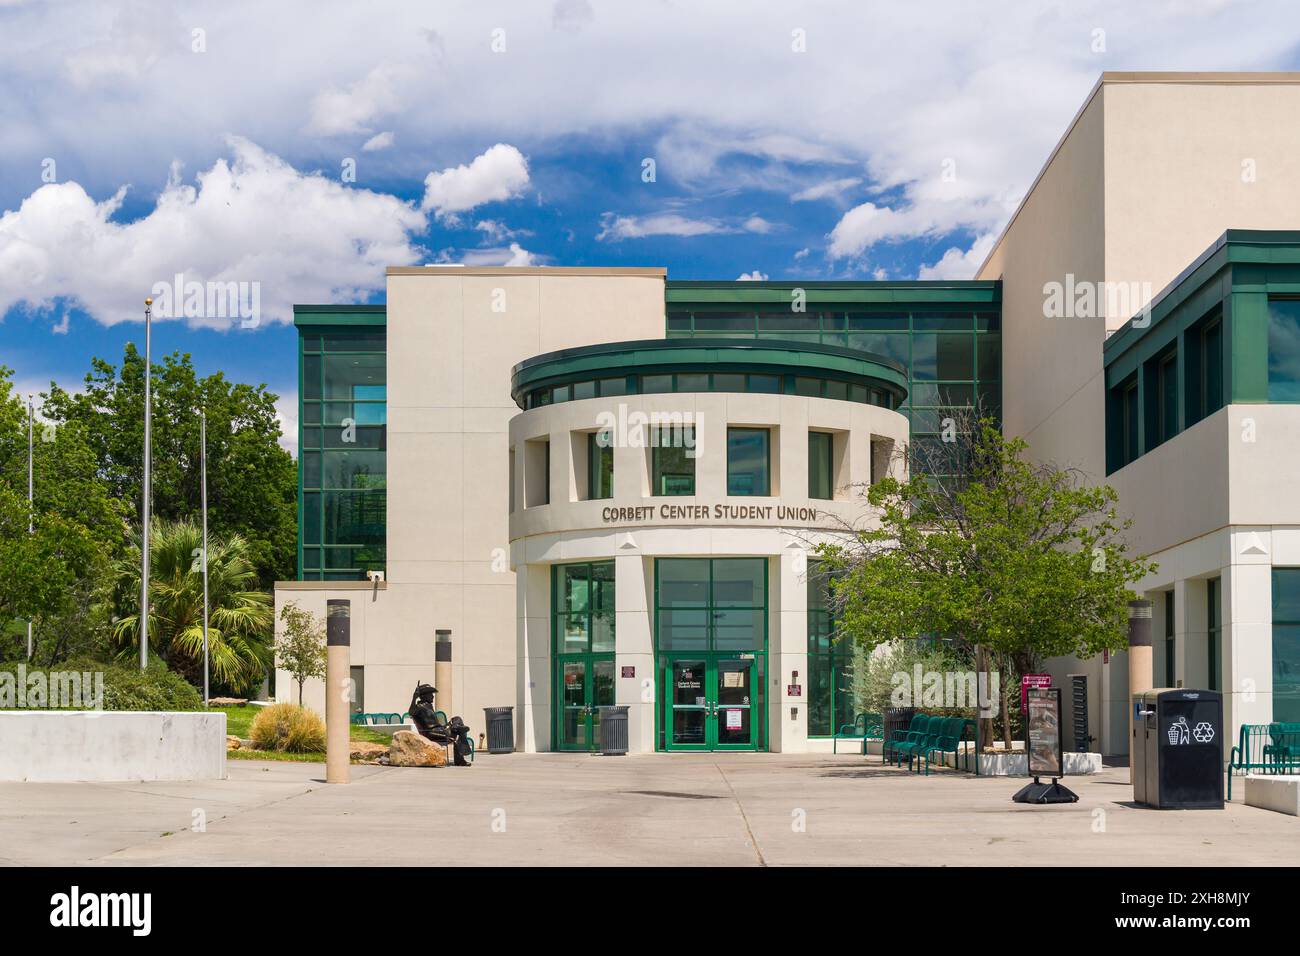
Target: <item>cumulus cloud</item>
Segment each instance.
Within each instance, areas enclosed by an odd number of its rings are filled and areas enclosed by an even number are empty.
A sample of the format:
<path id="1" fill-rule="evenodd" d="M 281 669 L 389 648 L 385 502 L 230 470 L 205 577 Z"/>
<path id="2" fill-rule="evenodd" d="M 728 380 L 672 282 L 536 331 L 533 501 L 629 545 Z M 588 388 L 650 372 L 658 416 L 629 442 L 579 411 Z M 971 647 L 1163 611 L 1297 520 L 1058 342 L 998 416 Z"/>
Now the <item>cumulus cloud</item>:
<path id="1" fill-rule="evenodd" d="M 371 152 L 383 150 L 390 148 L 394 145 L 395 137 L 393 131 L 385 131 L 375 135 L 366 141 L 363 145 L 362 150 L 366 152 Z"/>
<path id="2" fill-rule="evenodd" d="M 742 274 L 738 276 L 736 281 L 767 281 L 769 278 L 768 274 L 763 273 L 756 269 L 751 272 Z"/>
<path id="3" fill-rule="evenodd" d="M 515 241 L 504 247 L 487 247 L 465 251 L 461 256 L 458 264 L 469 266 L 532 266 L 541 264 L 541 257 L 523 248 Z"/>
<path id="4" fill-rule="evenodd" d="M 219 159 L 192 184 L 183 183 L 176 168 L 152 210 L 131 222 L 118 221 L 127 187 L 98 202 L 76 181 L 42 186 L 0 218 L 0 315 L 19 302 L 38 309 L 52 308 L 60 298 L 74 301 L 106 325 L 139 317 L 144 299 L 157 283 L 171 283 L 178 272 L 190 283 L 258 283 L 262 319 L 290 321 L 294 301 L 356 301 L 383 284 L 385 266 L 418 262 L 422 252 L 411 240 L 428 226 L 424 213 L 398 198 L 346 186 L 320 175 L 304 173 L 245 139 L 230 138 L 231 159 Z M 225 328 L 235 320 L 208 316 L 193 321 Z"/>
<path id="5" fill-rule="evenodd" d="M 521 195 L 529 184 L 528 162 L 518 149 L 508 144 L 497 143 L 469 163 L 429 173 L 425 180 L 425 192 L 421 207 L 425 211 L 433 211 L 437 217 L 444 218 L 473 209 L 486 203 L 507 200 Z"/>
<path id="6" fill-rule="evenodd" d="M 918 272 L 918 279 L 954 280 L 971 279 L 992 250 L 997 237 L 996 233 L 990 232 L 979 236 L 967 251 L 954 247 L 948 249 L 937 263 L 921 266 Z"/>
<path id="7" fill-rule="evenodd" d="M 386 62 L 376 66 L 361 79 L 345 88 L 326 90 L 312 99 L 308 132 L 328 136 L 343 134 L 369 133 L 372 121 L 397 113 L 405 101 L 401 92 L 413 82 L 414 70 L 406 64 Z"/>

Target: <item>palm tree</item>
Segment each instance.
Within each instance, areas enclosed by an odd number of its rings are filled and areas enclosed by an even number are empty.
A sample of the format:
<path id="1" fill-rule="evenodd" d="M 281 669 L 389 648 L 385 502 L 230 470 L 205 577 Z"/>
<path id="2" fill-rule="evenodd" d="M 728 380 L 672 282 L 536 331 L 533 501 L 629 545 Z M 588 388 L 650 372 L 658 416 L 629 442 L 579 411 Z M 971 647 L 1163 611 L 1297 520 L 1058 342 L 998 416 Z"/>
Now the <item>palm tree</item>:
<path id="1" fill-rule="evenodd" d="M 209 611 L 208 643 L 212 681 L 235 688 L 248 688 L 262 678 L 273 656 L 270 648 L 274 627 L 274 613 L 270 594 L 256 590 L 257 572 L 250 559 L 247 540 L 236 534 L 224 539 L 209 536 L 208 553 Z M 149 629 L 151 650 L 194 684 L 201 685 L 203 660 L 203 589 L 201 555 L 202 531 L 190 521 L 157 520 L 151 530 L 150 608 Z M 124 557 L 114 564 L 114 603 L 118 611 L 112 630 L 113 639 L 122 646 L 121 657 L 133 660 L 139 653 L 140 540 L 137 532 Z"/>

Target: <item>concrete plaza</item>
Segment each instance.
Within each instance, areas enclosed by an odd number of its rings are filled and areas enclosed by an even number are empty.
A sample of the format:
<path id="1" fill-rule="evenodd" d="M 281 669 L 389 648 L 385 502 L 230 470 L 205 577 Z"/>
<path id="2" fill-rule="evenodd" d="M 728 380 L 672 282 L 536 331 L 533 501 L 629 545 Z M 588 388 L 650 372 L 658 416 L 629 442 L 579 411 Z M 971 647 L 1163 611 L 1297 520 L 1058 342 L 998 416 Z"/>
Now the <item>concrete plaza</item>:
<path id="1" fill-rule="evenodd" d="M 927 778 L 882 765 L 878 757 L 759 754 L 658 755 L 617 757 L 560 754 L 480 756 L 472 768 L 416 769 L 355 766 L 350 786 L 324 786 L 322 764 L 228 760 L 228 780 L 211 782 L 0 784 L 0 862 L 10 865 L 386 865 L 800 865 L 1161 864 L 1232 865 L 1293 865 L 1300 860 L 1300 820 L 1235 802 L 1221 811 L 1159 811 L 1134 807 L 1126 767 L 1065 781 L 1081 797 L 1078 804 L 1033 808 L 1009 801 L 1024 780 L 941 772 Z"/>

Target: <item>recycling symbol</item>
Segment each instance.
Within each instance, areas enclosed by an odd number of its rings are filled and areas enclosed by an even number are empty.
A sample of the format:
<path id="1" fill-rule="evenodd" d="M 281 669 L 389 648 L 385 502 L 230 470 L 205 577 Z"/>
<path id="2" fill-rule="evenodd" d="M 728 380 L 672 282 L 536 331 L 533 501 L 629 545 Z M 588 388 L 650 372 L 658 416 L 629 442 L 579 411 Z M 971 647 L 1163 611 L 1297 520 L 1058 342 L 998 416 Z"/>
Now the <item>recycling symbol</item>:
<path id="1" fill-rule="evenodd" d="M 1213 726 L 1207 721 L 1201 721 L 1193 728 L 1192 733 L 1195 740 L 1200 743 L 1210 743 L 1214 738 L 1215 734 Z"/>

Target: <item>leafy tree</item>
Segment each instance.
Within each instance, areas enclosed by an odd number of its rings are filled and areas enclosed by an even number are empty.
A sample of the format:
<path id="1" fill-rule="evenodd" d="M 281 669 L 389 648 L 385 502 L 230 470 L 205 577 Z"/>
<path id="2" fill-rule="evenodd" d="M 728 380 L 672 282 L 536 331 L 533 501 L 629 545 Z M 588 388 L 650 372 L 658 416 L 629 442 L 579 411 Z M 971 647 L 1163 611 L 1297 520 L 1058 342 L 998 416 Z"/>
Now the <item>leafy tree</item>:
<path id="1" fill-rule="evenodd" d="M 50 512 L 36 511 L 34 519 L 34 531 L 28 533 L 30 510 L 25 495 L 20 496 L 7 486 L 0 484 L 0 622 L 18 618 L 38 622 L 45 617 L 55 615 L 66 609 L 70 591 L 94 567 L 98 553 L 92 538 L 84 527 Z"/>
<path id="2" fill-rule="evenodd" d="M 152 437 L 153 454 L 152 507 L 156 518 L 189 521 L 199 514 L 201 503 L 199 410 L 207 412 L 209 531 L 218 536 L 241 536 L 262 587 L 296 575 L 297 468 L 291 456 L 278 443 L 281 433 L 274 405 L 277 397 L 265 387 L 231 383 L 219 372 L 199 379 L 188 354 L 176 352 L 154 363 Z M 63 429 L 71 426 L 91 451 L 97 477 L 108 497 L 118 502 L 139 522 L 142 476 L 144 363 L 133 343 L 126 344 L 121 368 L 96 357 L 82 393 L 72 394 L 52 384 L 43 413 Z"/>
<path id="3" fill-rule="evenodd" d="M 324 623 L 294 603 L 288 603 L 281 610 L 280 617 L 284 625 L 283 634 L 275 641 L 275 655 L 277 664 L 290 674 L 298 686 L 300 708 L 303 701 L 303 686 L 308 678 L 326 679 L 327 651 Z"/>
<path id="4" fill-rule="evenodd" d="M 257 580 L 246 540 L 237 535 L 223 539 L 208 535 L 209 621 L 208 644 L 212 679 L 239 692 L 261 681 L 269 664 L 274 617 L 270 594 L 257 590 Z M 201 554 L 202 532 L 188 521 L 173 522 L 163 519 L 152 524 L 151 541 L 149 640 L 151 652 L 162 656 L 169 666 L 195 684 L 202 684 L 203 650 L 203 588 Z M 140 547 L 138 536 L 114 567 L 113 598 L 118 615 L 111 632 L 124 658 L 135 659 L 139 646 Z"/>
<path id="5" fill-rule="evenodd" d="M 846 528 L 841 541 L 819 548 L 829 567 L 838 628 L 868 648 L 925 634 L 943 636 L 973 653 L 977 671 L 987 673 L 991 663 L 1006 673 L 1023 673 L 1046 657 L 1069 655 L 1084 657 L 1125 647 L 1129 586 L 1155 569 L 1150 560 L 1128 557 L 1123 532 L 1132 524 L 1117 517 L 1113 488 L 1085 486 L 1076 472 L 1025 460 L 1026 442 L 1002 437 L 993 421 L 974 412 L 954 410 L 945 414 L 945 441 L 913 444 L 908 453 L 910 478 L 886 477 L 867 490 L 867 500 L 880 516 Z M 1012 704 L 1019 690 L 1002 683 L 1001 717 L 1004 741 L 1010 746 Z M 991 721 L 986 721 L 982 737 L 992 739 Z"/>

